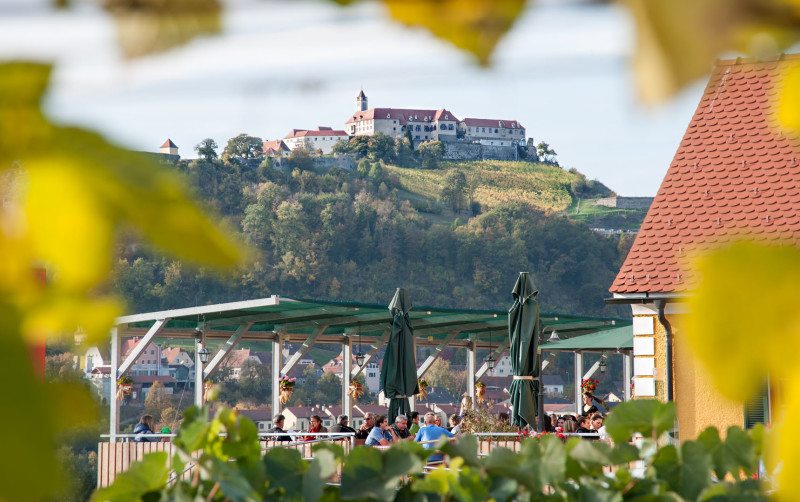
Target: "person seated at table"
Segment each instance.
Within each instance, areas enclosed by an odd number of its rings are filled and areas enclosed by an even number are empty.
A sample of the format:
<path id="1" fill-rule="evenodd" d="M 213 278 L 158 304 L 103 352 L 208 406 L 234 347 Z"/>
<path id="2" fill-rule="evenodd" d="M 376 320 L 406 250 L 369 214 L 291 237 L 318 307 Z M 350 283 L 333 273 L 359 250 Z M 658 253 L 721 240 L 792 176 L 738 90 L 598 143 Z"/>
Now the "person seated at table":
<path id="1" fill-rule="evenodd" d="M 357 432 L 353 428 L 348 426 L 349 418 L 347 415 L 343 414 L 338 416 L 338 422 L 330 428 L 330 432 L 335 433 L 340 433 L 338 432 L 347 433 L 353 433 Z"/>
<path id="2" fill-rule="evenodd" d="M 374 426 L 374 418 L 371 412 L 367 412 L 364 416 L 363 422 L 359 428 L 356 432 L 356 439 L 361 440 L 366 440 Z"/>
<path id="3" fill-rule="evenodd" d="M 151 438 L 145 437 L 143 436 L 149 434 L 154 434 L 153 428 L 154 426 L 154 421 L 152 415 L 147 414 L 142 416 L 132 432 L 137 435 L 134 439 L 134 442 L 144 442 L 159 441 L 155 438 Z"/>
<path id="4" fill-rule="evenodd" d="M 411 423 L 409 429 L 409 434 L 416 435 L 420 428 L 419 423 L 419 412 L 413 410 L 410 415 Z"/>
<path id="5" fill-rule="evenodd" d="M 394 432 L 391 427 L 389 427 L 386 417 L 381 415 L 375 419 L 375 425 L 369 434 L 364 445 L 371 446 L 387 446 L 394 442 L 399 441 L 399 439 Z"/>
<path id="6" fill-rule="evenodd" d="M 587 416 L 580 416 L 577 423 L 577 427 L 575 430 L 576 433 L 592 433 L 591 429 L 590 418 Z"/>
<path id="7" fill-rule="evenodd" d="M 441 417 L 437 414 L 436 413 L 434 421 L 434 425 L 439 426 L 437 427 L 442 427 L 442 422 Z"/>
<path id="8" fill-rule="evenodd" d="M 576 432 L 576 422 L 570 418 L 563 420 L 562 431 L 564 433 L 572 433 Z"/>
<path id="9" fill-rule="evenodd" d="M 435 424 L 436 415 L 432 412 L 426 412 L 424 419 L 425 425 L 421 427 L 415 437 L 415 441 L 422 442 L 425 449 L 435 449 L 437 441 L 443 436 L 453 438 L 454 434 Z M 429 457 L 428 462 L 439 462 L 443 460 L 443 455 L 438 453 Z"/>
<path id="10" fill-rule="evenodd" d="M 286 430 L 283 429 L 284 425 L 285 419 L 284 415 L 280 414 L 274 418 L 273 423 L 273 427 L 267 432 L 272 433 L 286 433 Z M 287 435 L 283 436 L 268 436 L 266 440 L 279 441 L 292 441 L 291 437 Z"/>
<path id="11" fill-rule="evenodd" d="M 593 432 L 600 434 L 598 439 L 603 440 L 608 440 L 609 437 L 606 431 L 604 424 L 604 419 L 603 415 L 599 413 L 594 413 L 590 418 L 591 427 Z"/>
<path id="12" fill-rule="evenodd" d="M 457 435 L 461 433 L 462 421 L 460 416 L 456 414 L 453 414 L 449 416 L 450 431 L 452 434 Z"/>
<path id="13" fill-rule="evenodd" d="M 317 415 L 310 416 L 310 426 L 307 432 L 314 433 L 327 433 L 328 429 L 323 426 L 321 417 Z M 304 437 L 304 441 L 310 441 L 321 438 L 323 436 L 309 435 Z"/>
<path id="14" fill-rule="evenodd" d="M 395 423 L 391 427 L 393 431 L 399 439 L 404 440 L 410 438 L 410 432 L 408 426 L 408 418 L 404 415 L 398 415 L 395 420 Z"/>

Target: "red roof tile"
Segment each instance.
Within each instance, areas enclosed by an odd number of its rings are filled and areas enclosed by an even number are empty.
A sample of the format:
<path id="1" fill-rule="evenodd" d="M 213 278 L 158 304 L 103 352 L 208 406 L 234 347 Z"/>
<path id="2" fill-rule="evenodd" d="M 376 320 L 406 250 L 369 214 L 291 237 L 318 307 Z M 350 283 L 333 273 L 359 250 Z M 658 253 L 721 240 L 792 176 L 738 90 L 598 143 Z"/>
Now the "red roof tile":
<path id="1" fill-rule="evenodd" d="M 518 121 L 514 120 L 488 119 L 474 118 L 465 118 L 463 122 L 466 126 L 479 127 L 508 128 L 521 128 L 523 127 Z"/>
<path id="2" fill-rule="evenodd" d="M 347 136 L 346 132 L 342 130 L 333 130 L 330 128 L 321 128 L 317 130 L 312 130 L 294 129 L 283 139 L 287 139 L 299 137 L 320 136 Z"/>
<path id="3" fill-rule="evenodd" d="M 161 148 L 177 148 L 177 145 L 174 144 L 171 139 L 168 138 L 161 146 Z"/>
<path id="4" fill-rule="evenodd" d="M 290 151 L 287 145 L 280 139 L 276 140 L 264 140 L 262 146 L 262 150 L 264 154 L 284 152 Z"/>
<path id="5" fill-rule="evenodd" d="M 783 134 L 771 123 L 771 107 L 780 85 L 778 76 L 785 66 L 800 60 L 797 54 L 772 62 L 738 61 L 720 61 L 716 64 L 704 93 L 633 245 L 610 290 L 614 293 L 679 293 L 692 289 L 697 278 L 681 264 L 690 252 L 710 247 L 734 235 L 745 235 L 760 241 L 775 242 L 781 240 L 800 242 L 800 139 Z"/>
<path id="6" fill-rule="evenodd" d="M 375 119 L 388 120 L 398 120 L 400 125 L 405 125 L 409 122 L 431 122 L 440 120 L 447 121 L 459 121 L 454 115 L 445 109 L 434 110 L 432 109 L 412 109 L 390 108 L 372 108 L 365 111 L 358 111 L 354 113 L 346 123 L 351 123 L 363 120 L 371 120 Z"/>

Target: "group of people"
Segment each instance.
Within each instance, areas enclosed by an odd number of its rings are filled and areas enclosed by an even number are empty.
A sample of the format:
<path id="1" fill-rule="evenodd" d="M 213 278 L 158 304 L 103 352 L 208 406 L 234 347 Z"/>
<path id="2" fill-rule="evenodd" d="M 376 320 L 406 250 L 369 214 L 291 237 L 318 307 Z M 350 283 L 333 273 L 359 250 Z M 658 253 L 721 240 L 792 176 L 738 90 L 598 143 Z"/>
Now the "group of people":
<path id="1" fill-rule="evenodd" d="M 153 437 L 155 426 L 155 421 L 152 415 L 147 414 L 142 416 L 136 425 L 133 430 L 134 437 L 133 442 L 157 442 L 163 439 L 159 437 Z M 169 426 L 165 426 L 160 429 L 160 434 L 171 434 L 171 430 Z"/>
<path id="2" fill-rule="evenodd" d="M 578 434 L 598 434 L 601 439 L 606 437 L 605 428 L 605 418 L 596 405 L 596 403 L 605 407 L 605 403 L 601 400 L 593 395 L 589 392 L 584 392 L 583 397 L 582 414 L 567 414 L 560 416 L 552 413 L 544 423 L 546 432 L 557 432 L 567 434 L 577 433 Z M 590 438 L 595 439 L 597 435 Z"/>

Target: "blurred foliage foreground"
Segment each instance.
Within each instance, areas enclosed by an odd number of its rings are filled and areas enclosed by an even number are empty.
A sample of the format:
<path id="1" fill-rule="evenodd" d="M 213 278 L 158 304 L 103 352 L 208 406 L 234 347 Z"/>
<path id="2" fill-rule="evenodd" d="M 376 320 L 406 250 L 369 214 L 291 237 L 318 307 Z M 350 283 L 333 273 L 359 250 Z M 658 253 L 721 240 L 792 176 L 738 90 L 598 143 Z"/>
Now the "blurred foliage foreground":
<path id="1" fill-rule="evenodd" d="M 42 383 L 31 366 L 26 345 L 82 326 L 92 343 L 103 336 L 120 310 L 118 300 L 101 293 L 109 272 L 113 243 L 121 227 L 132 227 L 163 249 L 189 261 L 225 268 L 243 260 L 239 249 L 189 201 L 176 177 L 140 157 L 111 145 L 98 135 L 50 123 L 38 107 L 50 73 L 47 66 L 24 64 L 0 64 L 0 348 L 0 385 L 6 405 L 0 418 L 5 455 L 0 456 L 0 500 L 36 500 L 53 493 L 59 483 L 54 451 L 61 431 L 92 419 L 91 400 L 73 386 Z M 686 333 L 723 394 L 740 399 L 753 392 L 753 383 L 769 376 L 785 386 L 787 416 L 800 416 L 800 369 L 785 360 L 800 344 L 800 319 L 792 299 L 796 296 L 800 254 L 795 248 L 740 244 L 714 253 L 699 264 L 704 280 L 691 306 L 694 313 Z M 583 493 L 596 484 L 614 500 L 629 492 L 602 485 L 626 486 L 664 494 L 645 499 L 676 498 L 668 492 L 714 499 L 715 490 L 751 492 L 753 485 L 745 481 L 706 488 L 711 471 L 702 466 L 712 457 L 718 478 L 725 474 L 708 445 L 717 444 L 718 451 L 739 450 L 727 445 L 738 433 L 729 431 L 726 442 L 687 442 L 678 449 L 667 446 L 650 455 L 647 482 L 624 478 L 600 476 L 600 464 L 617 462 L 625 449 L 571 442 L 565 447 L 550 439 L 528 443 L 518 457 L 501 450 L 482 461 L 452 452 L 462 471 L 442 471 L 405 486 L 398 495 L 458 494 L 497 494 L 498 499 L 523 487 L 535 493 L 547 481 L 557 499 Z M 800 40 L 800 2 L 796 0 L 628 0 L 637 28 L 635 67 L 644 99 L 663 100 L 706 73 L 711 60 L 723 51 L 738 50 L 757 56 L 776 54 Z M 221 428 L 252 438 L 253 429 L 228 413 L 209 423 L 188 421 L 184 430 L 185 451 L 217 446 L 202 479 L 212 479 L 232 499 L 260 494 L 292 479 L 296 484 L 284 493 L 328 496 L 333 491 L 321 483 L 341 459 L 336 451 L 318 452 L 319 459 L 302 468 L 296 458 L 273 462 L 287 474 L 269 485 L 258 480 L 272 471 L 256 457 L 254 441 L 214 440 Z M 385 0 L 387 14 L 403 24 L 423 28 L 473 55 L 480 64 L 488 64 L 493 49 L 523 10 L 525 0 Z M 122 53 L 134 57 L 169 49 L 199 36 L 221 32 L 219 1 L 108 0 L 102 3 L 117 21 Z M 342 498 L 371 496 L 349 481 L 354 476 L 374 476 L 373 489 L 395 488 L 394 479 L 419 469 L 423 454 L 406 444 L 383 454 L 373 450 L 355 451 L 343 465 Z M 795 447 L 794 434 L 784 418 L 777 428 L 771 461 L 781 461 L 781 498 L 797 498 L 792 486 L 800 476 L 800 449 Z M 776 124 L 800 134 L 800 64 L 788 70 L 776 108 Z M 154 493 L 166 480 L 167 458 L 155 456 L 130 473 Z M 37 282 L 34 268 L 47 265 L 51 280 L 46 287 Z M 768 342 L 752 351 L 754 326 Z M 171 485 L 173 490 L 201 490 L 199 483 Z M 719 358 L 720 347 L 729 348 L 729 358 Z M 70 0 L 54 0 L 54 5 L 67 6 Z M 219 458 L 237 458 L 235 465 Z"/>
<path id="2" fill-rule="evenodd" d="M 11 63 L 0 65 L 0 265 L 0 389 L 5 403 L 0 418 L 0 429 L 6 431 L 0 463 L 0 500 L 37 500 L 54 493 L 62 484 L 55 455 L 60 435 L 71 428 L 97 420 L 93 402 L 80 384 L 42 382 L 35 372 L 26 346 L 43 343 L 47 336 L 76 332 L 79 327 L 86 333 L 88 344 L 104 339 L 121 309 L 119 300 L 103 293 L 111 269 L 113 244 L 121 229 L 134 229 L 162 249 L 193 262 L 219 267 L 233 266 L 243 260 L 243 251 L 190 201 L 176 175 L 162 169 L 144 157 L 109 144 L 100 136 L 83 130 L 54 125 L 41 113 L 40 102 L 49 80 L 50 68 L 41 64 Z M 48 283 L 43 286 L 36 269 L 47 265 Z"/>
<path id="3" fill-rule="evenodd" d="M 445 437 L 437 446 L 449 456 L 449 467 L 441 466 L 422 474 L 425 463 L 431 451 L 412 441 L 401 442 L 384 451 L 369 447 L 357 447 L 345 455 L 341 446 L 330 442 L 315 445 L 312 461 L 304 460 L 296 449 L 274 447 L 261 456 L 256 425 L 229 409 L 220 409 L 210 421 L 208 408 L 188 410 L 175 443 L 178 452 L 170 459 L 165 452 L 150 454 L 119 476 L 111 486 L 95 492 L 93 502 L 117 500 L 221 500 L 239 501 L 262 500 L 395 500 L 399 501 L 472 500 L 637 500 L 660 501 L 702 500 L 766 500 L 764 483 L 757 478 L 763 431 L 760 427 L 748 432 L 736 427 L 728 429 L 724 441 L 715 428 L 706 429 L 696 441 L 687 441 L 678 446 L 666 444 L 665 437 L 675 421 L 674 406 L 646 399 L 621 404 L 609 418 L 606 427 L 616 444 L 573 438 L 565 442 L 553 435 L 523 439 L 518 453 L 503 447 L 494 448 L 486 457 L 479 457 L 477 436 L 467 435 L 450 444 Z M 632 444 L 628 440 L 638 432 L 644 435 Z M 173 473 L 192 472 L 185 480 Z"/>

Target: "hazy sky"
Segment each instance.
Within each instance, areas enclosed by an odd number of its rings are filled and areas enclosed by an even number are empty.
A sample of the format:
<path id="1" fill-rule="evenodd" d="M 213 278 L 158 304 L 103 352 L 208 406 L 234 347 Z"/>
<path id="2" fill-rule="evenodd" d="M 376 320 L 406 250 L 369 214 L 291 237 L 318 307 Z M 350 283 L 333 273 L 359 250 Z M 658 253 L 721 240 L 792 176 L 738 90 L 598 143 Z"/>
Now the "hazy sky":
<path id="1" fill-rule="evenodd" d="M 478 68 L 470 57 L 422 30 L 405 28 L 390 21 L 379 5 L 367 2 L 343 9 L 324 1 L 291 1 L 243 0 L 227 2 L 222 36 L 201 39 L 164 54 L 130 61 L 123 60 L 116 45 L 113 21 L 89 3 L 59 14 L 48 9 L 46 0 L 0 0 L 0 58 L 26 57 L 57 62 L 54 84 L 46 106 L 59 120 L 98 128 L 125 146 L 154 151 L 168 136 L 180 147 L 182 156 L 194 157 L 193 146 L 207 136 L 221 144 L 241 131 L 269 139 L 282 137 L 291 129 L 326 125 L 340 128 L 355 108 L 355 97 L 362 86 L 372 106 L 447 108 L 458 116 L 517 119 L 527 128 L 528 136 L 551 143 L 562 165 L 578 169 L 624 195 L 654 195 L 702 92 L 702 82 L 667 104 L 650 109 L 638 104 L 628 63 L 634 38 L 626 12 L 614 6 L 588 6 L 541 2 L 528 9 L 497 48 L 491 68 Z"/>

